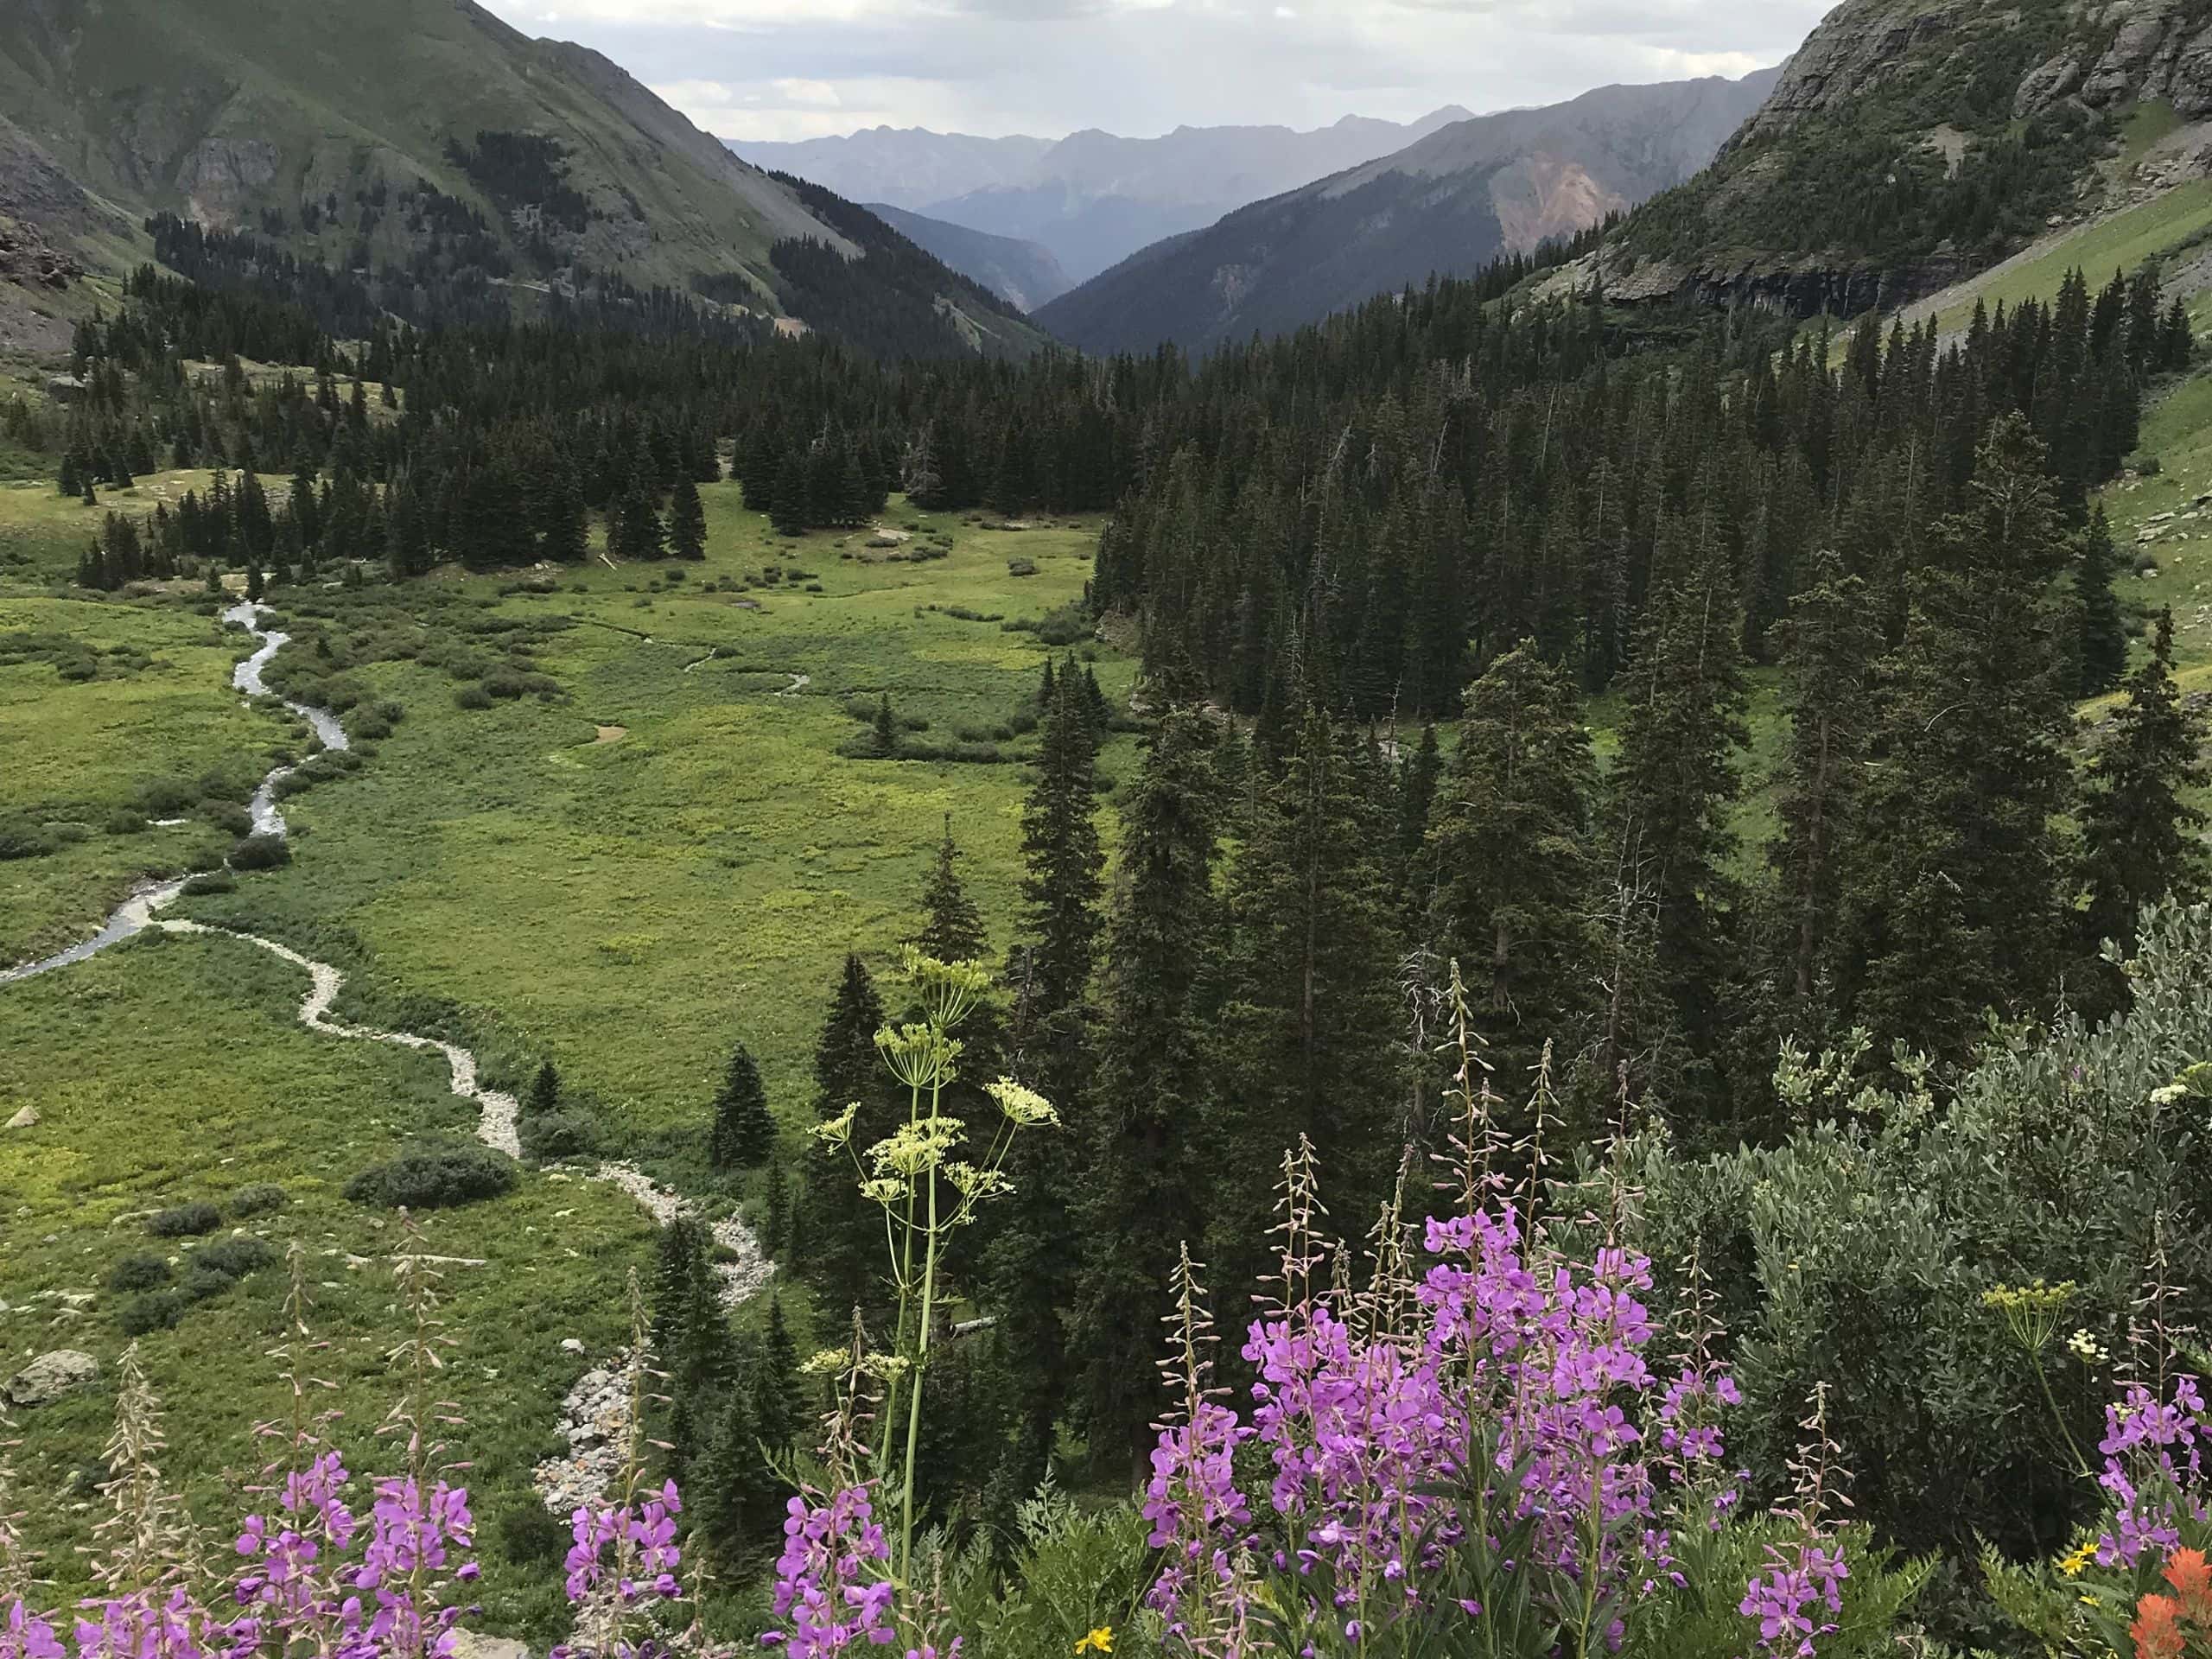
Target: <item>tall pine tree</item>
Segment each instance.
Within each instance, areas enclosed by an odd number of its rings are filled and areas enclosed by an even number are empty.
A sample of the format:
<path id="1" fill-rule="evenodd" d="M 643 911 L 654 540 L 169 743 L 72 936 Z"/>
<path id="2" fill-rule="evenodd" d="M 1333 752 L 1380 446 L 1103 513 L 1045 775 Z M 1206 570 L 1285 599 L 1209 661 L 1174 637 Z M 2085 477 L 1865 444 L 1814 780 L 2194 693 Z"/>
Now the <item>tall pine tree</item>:
<path id="1" fill-rule="evenodd" d="M 734 1049 L 714 1104 L 709 1149 L 710 1166 L 720 1172 L 756 1167 L 766 1161 L 774 1144 L 775 1128 L 759 1070 L 747 1046 L 741 1042 Z"/>

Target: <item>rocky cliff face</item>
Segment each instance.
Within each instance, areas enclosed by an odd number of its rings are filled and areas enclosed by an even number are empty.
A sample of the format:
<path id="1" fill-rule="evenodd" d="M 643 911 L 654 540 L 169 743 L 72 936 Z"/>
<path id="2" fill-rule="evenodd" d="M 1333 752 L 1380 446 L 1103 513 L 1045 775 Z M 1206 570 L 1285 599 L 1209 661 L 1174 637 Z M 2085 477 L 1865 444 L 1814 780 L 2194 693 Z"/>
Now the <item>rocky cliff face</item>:
<path id="1" fill-rule="evenodd" d="M 1843 0 L 1789 60 L 1769 98 L 1727 143 L 1706 175 L 1640 214 L 1604 251 L 1554 279 L 1554 290 L 1597 283 L 1608 298 L 1625 303 L 1682 300 L 1770 304 L 1801 315 L 1904 304 L 1989 264 L 2047 228 L 2123 200 L 2127 194 L 2212 171 L 2212 13 L 2201 0 Z M 2114 138 L 2127 111 L 2153 100 L 2171 106 L 2181 124 L 2136 169 L 2122 164 Z"/>

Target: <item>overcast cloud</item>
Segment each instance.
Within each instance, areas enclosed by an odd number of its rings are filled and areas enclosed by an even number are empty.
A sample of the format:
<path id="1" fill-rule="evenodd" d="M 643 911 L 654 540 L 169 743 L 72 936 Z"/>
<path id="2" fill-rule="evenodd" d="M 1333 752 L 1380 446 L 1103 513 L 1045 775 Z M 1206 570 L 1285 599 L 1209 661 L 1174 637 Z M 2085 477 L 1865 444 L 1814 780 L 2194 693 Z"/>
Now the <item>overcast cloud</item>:
<path id="1" fill-rule="evenodd" d="M 1180 125 L 1272 123 L 1311 128 L 1352 113 L 1407 120 L 1450 103 L 1478 111 L 1557 101 L 1603 84 L 1744 73 L 1784 59 L 1834 0 L 486 0 L 496 13 L 530 33 L 579 41 L 607 53 L 711 131 L 733 138 L 789 139 L 843 133 L 882 124 L 982 134 L 1059 136 L 1087 126 L 1146 137 Z"/>

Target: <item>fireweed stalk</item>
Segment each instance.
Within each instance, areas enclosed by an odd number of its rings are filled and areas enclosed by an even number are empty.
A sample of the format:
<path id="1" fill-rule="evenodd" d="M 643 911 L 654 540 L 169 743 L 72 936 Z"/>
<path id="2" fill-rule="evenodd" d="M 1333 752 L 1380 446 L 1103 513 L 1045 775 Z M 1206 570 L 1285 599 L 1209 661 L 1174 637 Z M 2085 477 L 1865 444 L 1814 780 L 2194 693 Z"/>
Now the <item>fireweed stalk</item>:
<path id="1" fill-rule="evenodd" d="M 844 1147 L 854 1163 L 861 1192 L 883 1210 L 887 1260 L 899 1307 L 888 1363 L 876 1368 L 887 1384 L 883 1424 L 873 1459 L 875 1480 L 888 1481 L 893 1433 L 899 1432 L 902 1404 L 904 1450 L 896 1499 L 899 1531 L 896 1577 L 910 1585 L 916 1511 L 914 1496 L 927 1369 L 944 1292 L 938 1275 L 944 1247 L 953 1231 L 973 1222 L 980 1205 L 1012 1190 L 1002 1169 L 1015 1135 L 1026 1128 L 1058 1125 L 1057 1113 L 1040 1096 L 1009 1078 L 985 1085 L 1000 1110 L 985 1156 L 976 1163 L 955 1156 L 968 1141 L 968 1124 L 944 1111 L 945 1090 L 958 1079 L 962 1043 L 954 1033 L 988 996 L 991 976 L 979 963 L 946 963 L 909 947 L 903 963 L 920 1001 L 922 1020 L 878 1032 L 875 1043 L 888 1071 L 907 1089 L 910 1112 L 905 1126 L 864 1150 L 852 1145 L 857 1102 L 814 1132 L 830 1145 Z"/>
<path id="2" fill-rule="evenodd" d="M 1340 1246 L 1331 1273 L 1312 1147 L 1300 1144 L 1285 1160 L 1275 1234 L 1277 1262 L 1242 1352 L 1258 1374 L 1248 1421 L 1209 1387 L 1210 1319 L 1187 1253 L 1179 1275 L 1166 1373 L 1178 1412 L 1162 1425 L 1142 1507 L 1164 1561 L 1150 1598 L 1176 1644 L 1198 1653 L 1572 1655 L 1585 1659 L 1619 1646 L 1632 1599 L 1680 1583 L 1675 1529 L 1715 1529 L 1735 1501 L 1725 1469 L 1719 1415 L 1737 1391 L 1714 1353 L 1710 1302 L 1695 1265 L 1675 1363 L 1654 1370 L 1649 1261 L 1624 1241 L 1636 1198 L 1616 1158 L 1612 1202 L 1564 1234 L 1543 1215 L 1548 1068 L 1539 1065 L 1529 1135 L 1516 1146 L 1497 1128 L 1484 1069 L 1465 1040 L 1452 1094 L 1459 1119 L 1445 1166 L 1459 1211 L 1426 1219 L 1420 1255 L 1403 1246 L 1403 1180 L 1376 1225 L 1368 1285 L 1351 1288 Z M 1813 1460 L 1788 1585 L 1764 1571 L 1747 1587 L 1745 1616 L 1763 1592 L 1788 1597 L 1794 1629 L 1801 1577 L 1820 1600 L 1839 1596 L 1844 1563 L 1822 1520 L 1833 1485 L 1826 1452 Z M 1258 1520 L 1237 1473 L 1241 1447 L 1266 1452 L 1268 1520 Z M 1584 1227 L 1596 1234 L 1591 1254 L 1576 1258 L 1559 1241 Z M 1808 1652 L 1761 1637 L 1764 1652 Z"/>

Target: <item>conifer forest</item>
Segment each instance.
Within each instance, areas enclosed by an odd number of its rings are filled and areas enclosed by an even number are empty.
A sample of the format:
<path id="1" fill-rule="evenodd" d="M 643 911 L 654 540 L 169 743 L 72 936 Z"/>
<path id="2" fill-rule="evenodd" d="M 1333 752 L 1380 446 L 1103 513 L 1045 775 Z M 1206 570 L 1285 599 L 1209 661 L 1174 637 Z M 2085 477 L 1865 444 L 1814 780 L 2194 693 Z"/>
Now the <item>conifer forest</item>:
<path id="1" fill-rule="evenodd" d="M 888 124 L 753 162 L 594 48 L 531 39 L 518 8 L 352 0 L 51 0 L 0 40 L 0 1659 L 672 1659 L 750 1652 L 1076 1659 L 2189 1659 L 2212 1645 L 2212 92 L 2196 9 L 1842 0 L 1771 73 L 1560 103 L 1529 136 L 1459 108 L 1314 188 L 1376 208 L 1217 272 L 1205 351 L 1174 344 L 1195 228 L 1071 288 L 1157 307 L 1155 350 L 1086 354 L 1006 277 L 1053 257 L 980 221 L 1022 198 L 1007 174 L 943 204 L 849 200 L 796 160 L 939 140 Z M 1288 332 L 1236 326 L 1237 296 L 1267 283 L 1346 296 Z M 1633 147 L 1688 147 L 1670 177 L 1607 172 Z M 1752 113 L 1681 135 L 1718 87 Z M 1430 248 L 1425 283 L 1359 277 Z"/>

